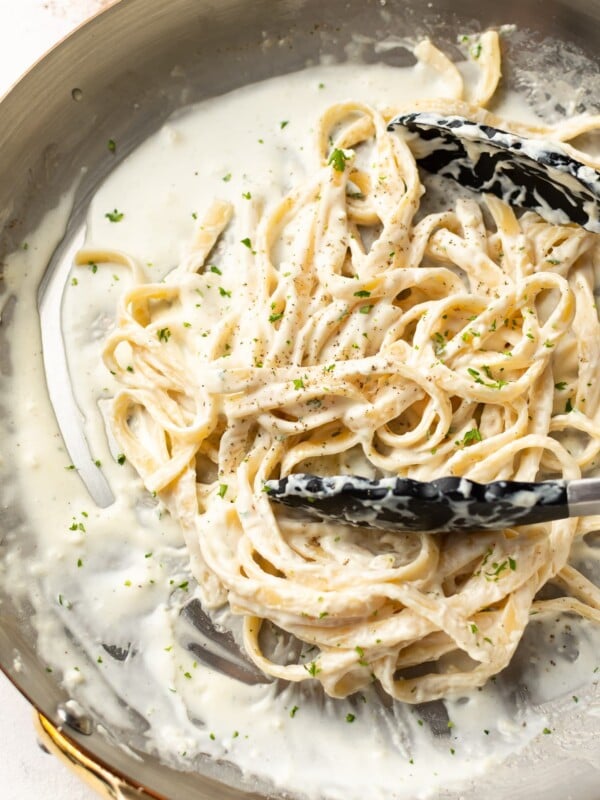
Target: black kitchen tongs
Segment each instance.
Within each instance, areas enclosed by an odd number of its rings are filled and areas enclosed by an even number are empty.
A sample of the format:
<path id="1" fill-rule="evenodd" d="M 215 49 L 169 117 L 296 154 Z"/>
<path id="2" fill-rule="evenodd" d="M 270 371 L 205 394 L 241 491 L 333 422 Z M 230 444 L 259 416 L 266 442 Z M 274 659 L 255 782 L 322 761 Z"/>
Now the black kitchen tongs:
<path id="1" fill-rule="evenodd" d="M 355 476 L 318 477 L 313 475 L 294 474 L 279 480 L 266 481 L 265 490 L 272 499 L 303 509 L 315 516 L 372 528 L 435 532 L 499 528 L 600 513 L 600 479 L 561 480 L 533 483 L 503 481 L 481 484 L 462 478 L 444 477 L 427 483 L 399 477 L 373 480 Z M 471 190 L 494 194 L 513 206 L 535 211 L 546 220 L 560 224 L 576 223 L 593 232 L 599 233 L 600 173 L 571 157 L 559 146 L 545 141 L 528 139 L 456 116 L 443 116 L 433 113 L 412 113 L 399 116 L 390 122 L 389 129 L 404 128 L 419 138 L 411 143 L 419 167 L 452 179 Z"/>
<path id="2" fill-rule="evenodd" d="M 558 480 L 533 483 L 513 481 L 498 481 L 482 484 L 464 478 L 446 477 L 427 482 L 403 478 L 388 478 L 375 480 L 354 476 L 321 477 L 304 474 L 292 474 L 280 480 L 266 481 L 265 490 L 270 497 L 287 505 L 302 508 L 314 516 L 365 527 L 438 533 L 453 530 L 479 530 L 504 528 L 577 516 L 600 514 L 600 479 Z"/>

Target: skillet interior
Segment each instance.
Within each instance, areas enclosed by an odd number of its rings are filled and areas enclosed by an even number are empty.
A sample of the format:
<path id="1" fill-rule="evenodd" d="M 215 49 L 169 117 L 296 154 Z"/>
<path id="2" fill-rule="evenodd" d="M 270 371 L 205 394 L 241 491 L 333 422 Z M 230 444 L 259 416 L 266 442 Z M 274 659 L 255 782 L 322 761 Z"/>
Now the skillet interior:
<path id="1" fill-rule="evenodd" d="M 569 48 L 575 48 L 590 57 L 589 69 L 582 76 L 595 100 L 600 102 L 599 58 L 596 47 L 600 30 L 600 2 L 596 0 L 507 0 L 502 4 L 469 0 L 440 0 L 426 4 L 418 0 L 171 0 L 122 0 L 71 35 L 33 68 L 1 103 L 0 158 L 0 261 L 17 246 L 87 167 L 77 191 L 72 218 L 64 239 L 67 244 L 82 222 L 90 198 L 107 171 L 106 142 L 111 136 L 119 141 L 118 161 L 161 125 L 168 115 L 179 107 L 270 76 L 296 70 L 325 53 L 344 61 L 354 33 L 381 39 L 388 35 L 411 36 L 430 34 L 451 50 L 459 32 L 510 23 L 525 31 L 511 51 L 504 78 L 510 84 L 519 79 L 516 68 L 531 65 L 542 75 L 548 59 L 569 59 Z M 27 607 L 15 607 L 8 586 L 0 586 L 0 665 L 29 699 L 51 720 L 58 723 L 57 706 L 67 698 L 36 656 L 35 637 Z M 99 759 L 167 798 L 239 798 L 239 791 L 216 782 L 209 765 L 204 776 L 179 774 L 149 756 L 139 761 L 95 733 L 87 737 L 71 731 L 73 739 Z M 22 498 L 0 510 L 0 558 L 4 557 L 22 514 Z M 10 302 L 4 310 L 0 330 L 0 371 L 10 370 Z M 371 45 L 354 43 L 353 52 L 365 60 L 386 59 L 391 63 L 411 63 L 405 50 L 377 56 Z M 598 773 L 580 771 L 578 798 L 592 797 Z M 540 785 L 532 771 L 526 784 L 521 777 L 512 797 L 534 796 Z M 554 781 L 556 797 L 563 797 L 574 781 L 565 767 Z M 569 43 L 563 54 L 540 46 L 548 36 Z M 9 485 L 10 455 L 6 453 L 1 480 Z M 244 137 L 243 121 L 231 120 L 240 127 L 240 143 Z M 5 305 L 8 295 L 0 288 L 0 304 Z M 24 668 L 15 671 L 17 653 Z M 233 771 L 225 779 L 235 781 Z"/>

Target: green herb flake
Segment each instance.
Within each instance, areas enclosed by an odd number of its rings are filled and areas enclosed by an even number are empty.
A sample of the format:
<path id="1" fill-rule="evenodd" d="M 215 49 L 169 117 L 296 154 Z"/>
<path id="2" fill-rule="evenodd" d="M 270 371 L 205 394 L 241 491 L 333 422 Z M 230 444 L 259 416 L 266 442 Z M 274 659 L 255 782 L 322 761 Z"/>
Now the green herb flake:
<path id="1" fill-rule="evenodd" d="M 111 138 L 111 139 L 108 140 L 107 145 L 109 152 L 114 153 L 116 152 L 116 144 L 115 140 Z"/>
<path id="2" fill-rule="evenodd" d="M 252 248 L 252 243 L 250 238 L 248 237 L 242 239 L 241 242 L 244 246 L 251 250 Z"/>
<path id="3" fill-rule="evenodd" d="M 547 727 L 545 727 L 542 732 L 545 735 L 549 735 L 553 732 Z"/>
<path id="4" fill-rule="evenodd" d="M 285 313 L 281 312 L 279 313 L 274 313 L 269 316 L 268 321 L 271 323 L 277 322 L 277 321 L 281 320 Z"/>
<path id="5" fill-rule="evenodd" d="M 445 349 L 446 345 L 446 340 L 443 334 L 436 332 L 431 338 L 434 347 L 434 351 L 436 355 L 441 355 Z"/>
<path id="6" fill-rule="evenodd" d="M 478 626 L 474 623 L 471 623 L 470 625 L 470 629 L 473 634 L 477 634 L 479 629 L 478 630 Z"/>
<path id="7" fill-rule="evenodd" d="M 242 195 L 243 198 L 249 200 L 252 198 L 251 192 L 249 191 L 247 192 L 243 192 Z"/>
<path id="8" fill-rule="evenodd" d="M 189 583 L 190 582 L 186 580 L 179 584 L 177 588 L 182 590 L 184 591 L 188 591 Z"/>
<path id="9" fill-rule="evenodd" d="M 78 279 L 75 277 L 74 276 L 71 280 L 71 285 L 73 286 L 77 286 L 78 284 Z"/>
<path id="10" fill-rule="evenodd" d="M 371 296 L 371 292 L 366 290 L 359 290 L 361 291 L 354 292 L 353 296 L 361 298 L 366 298 Z"/>
<path id="11" fill-rule="evenodd" d="M 562 381 L 554 384 L 555 388 L 559 391 L 561 391 L 567 388 L 567 383 L 568 382 Z"/>
<path id="12" fill-rule="evenodd" d="M 351 723 L 355 721 L 356 718 L 354 714 L 350 713 L 348 713 L 345 718 L 347 723 Z"/>
<path id="13" fill-rule="evenodd" d="M 190 673 L 186 671 L 184 674 L 184 677 L 187 679 L 191 679 L 192 677 L 191 673 Z"/>
<path id="14" fill-rule="evenodd" d="M 350 157 L 342 150 L 337 148 L 332 151 L 327 164 L 333 166 L 334 170 L 338 172 L 344 172 L 345 168 L 346 162 Z"/>
<path id="15" fill-rule="evenodd" d="M 232 176 L 232 174 L 231 173 L 227 173 L 222 179 L 224 182 L 228 182 L 231 180 Z"/>
<path id="16" fill-rule="evenodd" d="M 222 275 L 222 271 L 215 265 L 210 265 L 209 269 L 211 273 L 213 273 L 218 275 Z"/>
<path id="17" fill-rule="evenodd" d="M 222 297 L 232 298 L 231 297 L 232 293 L 231 290 L 226 290 L 222 287 L 219 287 L 219 292 Z"/>
<path id="18" fill-rule="evenodd" d="M 365 315 L 370 313 L 374 306 L 371 304 L 372 305 L 367 305 L 361 306 L 360 310 L 359 308 L 359 313 L 364 314 L 366 314 Z"/>
<path id="19" fill-rule="evenodd" d="M 160 329 L 157 332 L 157 337 L 159 341 L 166 342 L 168 341 L 171 335 L 170 329 L 167 327 Z"/>
<path id="20" fill-rule="evenodd" d="M 508 561 L 509 567 L 511 571 L 516 571 L 517 565 L 517 563 L 515 559 L 509 556 Z"/>
<path id="21" fill-rule="evenodd" d="M 219 485 L 219 488 L 218 493 L 221 498 L 224 498 L 227 492 L 228 488 L 228 484 L 223 483 Z"/>
<path id="22" fill-rule="evenodd" d="M 116 460 L 119 465 L 124 465 L 126 461 L 126 456 L 122 453 L 117 456 Z"/>
<path id="23" fill-rule="evenodd" d="M 81 558 L 79 558 L 77 562 L 77 567 L 79 568 L 83 567 L 83 562 Z"/>
<path id="24" fill-rule="evenodd" d="M 319 668 L 316 661 L 313 661 L 308 664 L 303 665 L 305 670 L 313 677 L 314 677 L 321 672 L 321 668 Z"/>
<path id="25" fill-rule="evenodd" d="M 289 123 L 289 120 L 285 120 L 280 122 L 280 129 L 284 129 Z"/>
<path id="26" fill-rule="evenodd" d="M 293 381 L 294 389 L 299 390 L 305 388 L 304 384 L 303 379 L 299 378 L 301 379 L 294 379 Z"/>
<path id="27" fill-rule="evenodd" d="M 462 439 L 457 443 L 461 446 L 466 447 L 478 442 L 482 442 L 482 437 L 480 432 L 477 428 L 473 428 L 465 433 Z"/>
<path id="28" fill-rule="evenodd" d="M 105 213 L 105 218 L 107 218 L 110 222 L 115 223 L 122 221 L 124 217 L 124 213 L 120 212 L 116 208 L 111 212 Z"/>
<path id="29" fill-rule="evenodd" d="M 294 718 L 299 708 L 297 705 L 294 705 L 290 711 L 289 716 L 290 714 L 290 718 Z"/>
<path id="30" fill-rule="evenodd" d="M 565 406 L 565 413 L 569 413 L 573 411 L 574 407 L 571 398 L 568 398 L 568 399 Z"/>

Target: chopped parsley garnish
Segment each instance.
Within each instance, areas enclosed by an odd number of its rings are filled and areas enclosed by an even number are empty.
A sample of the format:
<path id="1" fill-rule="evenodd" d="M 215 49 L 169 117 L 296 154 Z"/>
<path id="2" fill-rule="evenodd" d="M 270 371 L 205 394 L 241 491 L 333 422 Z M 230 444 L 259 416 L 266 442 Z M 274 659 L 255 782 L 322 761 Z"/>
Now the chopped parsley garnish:
<path id="1" fill-rule="evenodd" d="M 515 571 L 517 567 L 517 563 L 516 560 L 509 556 L 508 561 L 509 567 L 511 571 Z"/>
<path id="2" fill-rule="evenodd" d="M 166 342 L 168 341 L 171 335 L 170 329 L 167 327 L 160 329 L 157 332 L 157 337 L 159 341 Z"/>
<path id="3" fill-rule="evenodd" d="M 115 153 L 116 149 L 116 142 L 112 138 L 108 140 L 107 145 L 108 150 L 112 153 Z"/>
<path id="4" fill-rule="evenodd" d="M 252 243 L 250 238 L 248 237 L 247 237 L 243 239 L 242 238 L 241 243 L 249 249 L 252 249 Z"/>
<path id="5" fill-rule="evenodd" d="M 371 310 L 375 307 L 371 304 L 372 305 L 366 305 L 362 306 L 359 310 L 359 313 L 364 314 L 369 314 Z"/>
<path id="6" fill-rule="evenodd" d="M 361 291 L 354 292 L 353 296 L 362 298 L 366 298 L 371 296 L 371 292 L 366 290 L 359 290 Z"/>
<path id="7" fill-rule="evenodd" d="M 224 498 L 226 493 L 228 489 L 228 484 L 220 484 L 219 487 L 218 493 L 221 498 Z"/>
<path id="8" fill-rule="evenodd" d="M 121 465 L 125 464 L 126 458 L 126 456 L 122 453 L 117 456 L 117 463 Z"/>
<path id="9" fill-rule="evenodd" d="M 112 212 L 105 213 L 105 216 L 110 222 L 115 223 L 122 221 L 124 217 L 124 213 L 120 212 L 115 208 Z"/>
<path id="10" fill-rule="evenodd" d="M 496 582 L 502 572 L 509 568 L 509 562 L 507 558 L 501 562 L 493 562 L 491 566 L 491 570 L 485 572 L 484 575 L 487 581 L 492 581 Z M 491 641 L 487 639 L 483 639 L 486 641 Z M 516 569 L 516 562 L 515 567 Z"/>
<path id="11" fill-rule="evenodd" d="M 477 428 L 473 428 L 465 433 L 462 440 L 457 440 L 455 444 L 465 447 L 469 446 L 477 442 L 482 441 L 482 437 L 480 432 Z"/>
<path id="12" fill-rule="evenodd" d="M 571 398 L 568 398 L 568 399 L 565 406 L 565 413 L 569 413 L 573 411 L 574 407 Z"/>
<path id="13" fill-rule="evenodd" d="M 314 677 L 322 671 L 318 666 L 316 661 L 313 661 L 308 664 L 303 665 L 305 670 L 313 677 Z"/>
<path id="14" fill-rule="evenodd" d="M 507 382 L 501 379 L 497 380 L 492 383 L 485 383 L 482 379 L 479 371 L 473 368 L 468 368 L 467 370 L 476 383 L 492 389 L 500 389 L 507 385 Z M 484 365 L 482 368 L 485 372 L 486 376 L 493 379 L 493 376 L 489 367 Z"/>
<path id="15" fill-rule="evenodd" d="M 356 718 L 354 714 L 350 713 L 348 713 L 345 718 L 347 723 L 351 723 L 355 721 Z"/>
<path id="16" fill-rule="evenodd" d="M 339 172 L 344 172 L 345 168 L 346 162 L 350 157 L 341 149 L 336 148 L 332 152 L 327 163 L 332 166 L 335 170 Z"/>
<path id="17" fill-rule="evenodd" d="M 297 391 L 298 390 L 305 388 L 304 384 L 303 379 L 299 378 L 301 379 L 294 379 L 293 381 L 294 387 Z"/>
<path id="18" fill-rule="evenodd" d="M 471 54 L 474 59 L 478 59 L 480 57 L 482 50 L 482 46 L 479 42 L 476 45 L 471 48 Z"/>
<path id="19" fill-rule="evenodd" d="M 444 351 L 446 344 L 446 340 L 442 333 L 436 332 L 431 338 L 434 347 L 434 351 L 436 355 L 440 355 Z"/>
<path id="20" fill-rule="evenodd" d="M 299 708 L 297 705 L 294 705 L 290 711 L 290 717 L 293 718 L 294 718 Z"/>
<path id="21" fill-rule="evenodd" d="M 289 121 L 287 120 L 285 120 L 280 122 L 280 128 L 283 129 L 289 124 Z"/>
<path id="22" fill-rule="evenodd" d="M 229 182 L 230 181 L 232 177 L 231 173 L 228 173 L 221 179 L 225 182 Z"/>
<path id="23" fill-rule="evenodd" d="M 188 580 L 184 581 L 180 584 L 178 586 L 179 589 L 186 591 L 188 590 L 189 582 Z"/>
<path id="24" fill-rule="evenodd" d="M 252 196 L 250 191 L 242 193 L 242 197 L 245 199 L 250 200 Z"/>
<path id="25" fill-rule="evenodd" d="M 478 626 L 474 623 L 471 623 L 470 625 L 470 629 L 473 634 L 477 634 L 479 629 L 478 630 Z"/>
<path id="26" fill-rule="evenodd" d="M 271 323 L 277 322 L 277 321 L 281 320 L 285 313 L 281 312 L 279 313 L 274 313 L 269 316 L 268 321 Z"/>
<path id="27" fill-rule="evenodd" d="M 543 734 L 548 735 L 552 733 L 551 729 L 545 727 L 542 732 Z"/>
<path id="28" fill-rule="evenodd" d="M 231 290 L 225 290 L 223 287 L 219 287 L 219 292 L 222 297 L 226 297 L 230 298 L 232 293 Z"/>
<path id="29" fill-rule="evenodd" d="M 220 269 L 215 265 L 210 265 L 209 270 L 210 268 L 210 272 L 211 272 L 218 275 L 222 275 L 222 273 Z"/>

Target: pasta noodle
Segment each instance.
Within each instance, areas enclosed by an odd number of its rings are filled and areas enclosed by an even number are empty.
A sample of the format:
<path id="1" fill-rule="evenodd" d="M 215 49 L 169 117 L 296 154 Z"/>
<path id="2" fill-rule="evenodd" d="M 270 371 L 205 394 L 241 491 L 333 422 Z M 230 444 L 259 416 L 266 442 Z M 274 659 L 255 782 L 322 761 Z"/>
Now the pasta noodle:
<path id="1" fill-rule="evenodd" d="M 77 262 L 119 261 L 135 269 L 133 286 L 121 297 L 115 329 L 105 341 L 104 362 L 122 386 L 112 405 L 110 424 L 118 444 L 151 492 L 156 492 L 182 526 L 204 603 L 215 608 L 225 603 L 244 618 L 244 644 L 249 655 L 266 674 L 292 681 L 317 679 L 329 695 L 342 698 L 376 679 L 391 696 L 413 704 L 479 685 L 508 665 L 532 612 L 564 610 L 600 620 L 600 591 L 567 563 L 574 538 L 592 529 L 599 520 L 568 520 L 494 532 L 440 535 L 365 531 L 338 524 L 309 522 L 286 507 L 273 507 L 262 489 L 265 480 L 294 472 L 408 476 L 423 480 L 454 474 L 483 482 L 496 479 L 534 480 L 548 474 L 576 478 L 595 465 L 600 451 L 600 390 L 594 374 L 600 359 L 600 329 L 593 296 L 598 237 L 574 225 L 552 225 L 530 212 L 520 215 L 495 197 L 458 199 L 451 211 L 425 214 L 420 206 L 423 189 L 409 142 L 387 131 L 387 122 L 403 108 L 377 109 L 347 101 L 325 111 L 317 129 L 318 163 L 313 175 L 264 213 L 254 198 L 239 212 L 220 200 L 211 206 L 181 264 L 158 283 L 146 282 L 132 260 L 120 253 L 81 251 Z M 430 67 L 451 74 L 452 99 L 425 99 L 416 106 L 497 124 L 499 119 L 484 109 L 500 78 L 498 34 L 488 31 L 476 43 L 481 78 L 468 98 L 459 71 L 430 42 L 420 43 L 415 54 Z M 566 141 L 600 124 L 598 119 L 585 116 L 553 126 L 501 123 L 501 127 L 526 135 Z M 289 663 L 266 656 L 261 635 L 266 620 L 306 644 L 302 653 Z M 207 262 L 225 229 L 238 240 L 234 265 Z M 546 602 L 535 597 L 549 581 L 566 595 Z"/>

